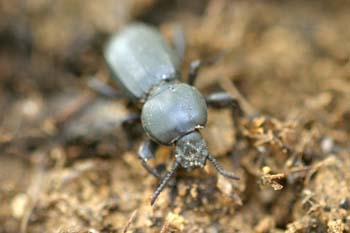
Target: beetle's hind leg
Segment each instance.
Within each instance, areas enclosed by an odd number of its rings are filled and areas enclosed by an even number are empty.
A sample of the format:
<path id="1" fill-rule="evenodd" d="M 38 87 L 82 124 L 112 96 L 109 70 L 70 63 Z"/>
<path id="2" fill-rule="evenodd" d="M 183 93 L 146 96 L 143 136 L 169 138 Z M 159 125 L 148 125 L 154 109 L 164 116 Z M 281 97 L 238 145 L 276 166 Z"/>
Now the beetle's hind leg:
<path id="1" fill-rule="evenodd" d="M 183 29 L 179 24 L 175 24 L 172 28 L 173 33 L 172 44 L 173 42 L 175 52 L 181 62 L 183 60 L 185 55 L 186 49 L 186 41 L 185 34 Z M 208 65 L 213 63 L 214 62 L 210 60 L 204 61 L 198 59 L 193 61 L 192 61 L 189 68 L 188 78 L 187 83 L 190 85 L 194 85 L 194 83 L 197 77 L 200 68 L 204 65 Z"/>
<path id="2" fill-rule="evenodd" d="M 155 152 L 158 147 L 158 144 L 148 139 L 144 141 L 144 142 L 140 147 L 138 152 L 138 156 L 144 168 L 151 174 L 157 178 L 161 180 L 162 180 L 162 177 L 155 168 L 151 167 L 147 162 L 149 159 L 153 159 L 155 156 Z"/>
<path id="3" fill-rule="evenodd" d="M 201 60 L 202 59 L 193 60 L 190 64 L 188 74 L 188 79 L 187 83 L 190 85 L 194 85 L 195 82 L 197 78 L 199 70 L 203 67 L 212 65 L 216 63 L 226 56 L 228 54 L 232 51 L 230 50 L 225 51 L 227 50 L 221 52 L 215 56 L 210 58 Z"/>
<path id="4" fill-rule="evenodd" d="M 117 90 L 100 80 L 95 77 L 92 77 L 88 79 L 87 84 L 91 89 L 102 96 L 109 98 L 118 98 L 122 97 L 121 93 L 117 91 Z"/>
<path id="5" fill-rule="evenodd" d="M 202 67 L 203 63 L 201 60 L 198 59 L 191 62 L 190 65 L 188 73 L 188 81 L 187 81 L 189 85 L 194 85 L 195 82 L 198 75 L 199 69 Z"/>
<path id="6" fill-rule="evenodd" d="M 176 24 L 172 26 L 172 33 L 173 31 L 172 41 L 174 48 L 175 52 L 181 62 L 184 58 L 184 56 L 186 49 L 186 40 L 184 31 L 180 24 Z"/>

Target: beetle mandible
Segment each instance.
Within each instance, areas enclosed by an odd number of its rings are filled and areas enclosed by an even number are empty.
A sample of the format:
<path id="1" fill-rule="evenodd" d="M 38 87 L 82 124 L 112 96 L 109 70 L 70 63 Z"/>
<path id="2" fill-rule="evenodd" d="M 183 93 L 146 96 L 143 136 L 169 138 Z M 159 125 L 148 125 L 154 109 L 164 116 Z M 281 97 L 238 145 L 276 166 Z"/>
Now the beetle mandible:
<path id="1" fill-rule="evenodd" d="M 181 45 L 175 45 L 175 50 L 168 46 L 159 31 L 153 27 L 140 23 L 135 23 L 126 27 L 112 37 L 107 44 L 104 51 L 105 59 L 113 79 L 124 92 L 132 101 L 143 104 L 141 114 L 141 120 L 143 128 L 150 139 L 146 140 L 140 147 L 138 154 L 142 164 L 146 170 L 162 181 L 150 199 L 152 205 L 178 168 L 192 169 L 204 167 L 208 159 L 221 175 L 229 178 L 240 179 L 233 174 L 224 170 L 208 151 L 207 144 L 200 134 L 199 129 L 205 127 L 207 120 L 207 105 L 219 107 L 232 107 L 237 101 L 225 92 L 216 93 L 204 98 L 197 89 L 193 86 L 198 70 L 202 63 L 198 60 L 192 63 L 190 67 L 188 84 L 181 81 L 179 69 L 180 61 L 180 53 Z M 158 144 L 169 146 L 175 145 L 175 160 L 170 170 L 162 178 L 157 170 L 148 164 L 147 160 L 153 158 Z"/>

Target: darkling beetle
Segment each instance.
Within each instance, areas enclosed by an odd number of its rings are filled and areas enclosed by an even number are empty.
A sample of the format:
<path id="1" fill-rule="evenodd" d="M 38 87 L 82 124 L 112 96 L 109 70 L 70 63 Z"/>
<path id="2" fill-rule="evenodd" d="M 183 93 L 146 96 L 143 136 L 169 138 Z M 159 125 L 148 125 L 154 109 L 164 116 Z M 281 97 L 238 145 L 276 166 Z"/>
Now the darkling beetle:
<path id="1" fill-rule="evenodd" d="M 129 98 L 134 102 L 143 104 L 141 118 L 143 128 L 150 139 L 146 140 L 140 147 L 138 155 L 145 169 L 161 181 L 151 198 L 151 206 L 153 204 L 177 169 L 181 167 L 189 170 L 204 167 L 208 159 L 220 174 L 228 178 L 235 179 L 240 179 L 233 174 L 224 170 L 208 151 L 207 144 L 198 131 L 207 124 L 207 104 L 216 107 L 231 107 L 238 104 L 236 100 L 224 92 L 216 93 L 204 98 L 196 88 L 192 86 L 202 63 L 198 60 L 192 63 L 189 72 L 189 84 L 182 82 L 180 77 L 179 66 L 184 46 L 181 41 L 175 45 L 175 50 L 169 47 L 158 30 L 153 27 L 140 23 L 135 23 L 126 27 L 112 37 L 105 48 L 104 53 L 105 59 L 113 79 Z M 152 167 L 146 162 L 153 157 L 158 144 L 169 146 L 175 145 L 175 160 L 171 168 L 163 178 L 154 167 Z"/>

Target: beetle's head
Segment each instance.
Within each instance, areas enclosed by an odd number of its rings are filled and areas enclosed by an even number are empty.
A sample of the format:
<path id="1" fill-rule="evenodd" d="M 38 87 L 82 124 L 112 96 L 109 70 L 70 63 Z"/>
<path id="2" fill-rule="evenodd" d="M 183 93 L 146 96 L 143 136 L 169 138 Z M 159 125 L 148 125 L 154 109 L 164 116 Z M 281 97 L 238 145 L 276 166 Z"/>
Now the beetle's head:
<path id="1" fill-rule="evenodd" d="M 193 131 L 177 140 L 176 145 L 175 153 L 176 160 L 170 171 L 166 174 L 161 183 L 157 189 L 152 196 L 151 201 L 152 206 L 155 201 L 160 193 L 164 188 L 178 168 L 180 166 L 186 169 L 191 169 L 204 167 L 208 159 L 211 162 L 220 174 L 228 178 L 235 179 L 240 179 L 232 173 L 225 171 L 219 164 L 213 156 L 208 153 L 208 149 L 206 143 L 198 131 Z"/>
<path id="2" fill-rule="evenodd" d="M 176 160 L 183 168 L 190 169 L 201 167 L 205 166 L 208 155 L 208 149 L 206 143 L 198 131 L 194 131 L 186 135 L 185 135 L 179 139 L 176 144 L 175 154 Z"/>

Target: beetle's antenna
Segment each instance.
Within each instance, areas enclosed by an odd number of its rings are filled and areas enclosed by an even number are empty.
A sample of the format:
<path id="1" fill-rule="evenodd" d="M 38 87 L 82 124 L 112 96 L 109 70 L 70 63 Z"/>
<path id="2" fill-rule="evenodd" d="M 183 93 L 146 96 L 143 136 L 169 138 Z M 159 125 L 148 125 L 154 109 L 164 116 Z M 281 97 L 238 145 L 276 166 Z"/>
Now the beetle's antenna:
<path id="1" fill-rule="evenodd" d="M 153 205 L 157 198 L 169 181 L 170 179 L 173 175 L 179 166 L 180 164 L 176 161 L 175 161 L 171 169 L 165 176 L 162 180 L 160 184 L 156 190 L 153 194 L 151 198 L 151 205 Z"/>
<path id="2" fill-rule="evenodd" d="M 208 155 L 208 157 L 207 157 L 209 161 L 211 161 L 214 166 L 220 174 L 228 178 L 232 179 L 239 180 L 240 178 L 232 173 L 227 171 L 223 168 L 221 166 L 217 161 L 212 155 Z"/>

